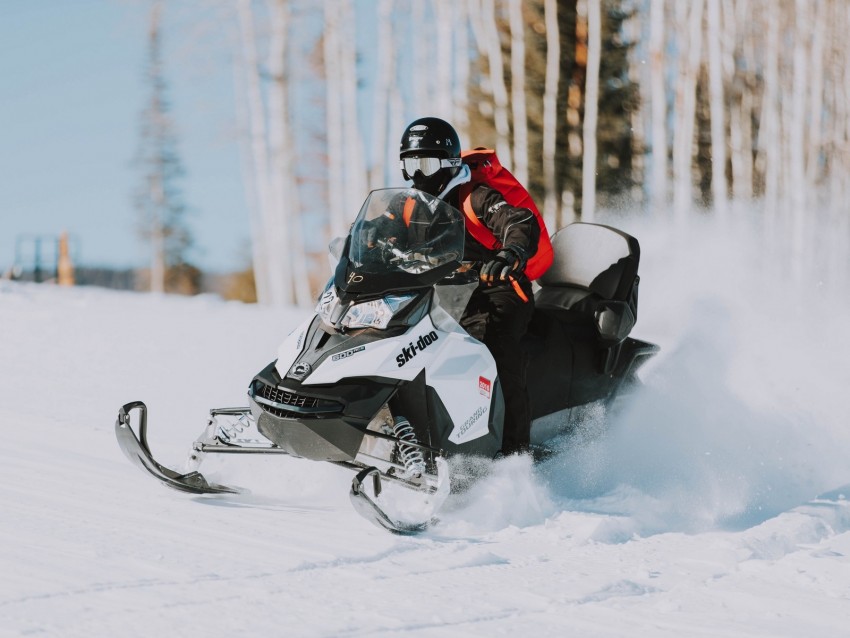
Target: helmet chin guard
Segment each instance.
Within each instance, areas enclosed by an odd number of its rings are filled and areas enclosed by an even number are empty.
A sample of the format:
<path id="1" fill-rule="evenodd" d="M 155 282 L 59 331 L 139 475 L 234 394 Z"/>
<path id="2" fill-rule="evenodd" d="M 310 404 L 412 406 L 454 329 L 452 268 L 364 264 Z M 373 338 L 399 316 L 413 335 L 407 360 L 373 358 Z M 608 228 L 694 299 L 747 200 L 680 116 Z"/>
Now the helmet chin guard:
<path id="1" fill-rule="evenodd" d="M 424 176 L 421 171 L 416 171 L 412 178 L 413 186 L 416 189 L 424 192 L 436 197 L 441 193 L 453 176 L 450 172 L 456 171 L 458 169 L 441 169 L 432 176 Z"/>

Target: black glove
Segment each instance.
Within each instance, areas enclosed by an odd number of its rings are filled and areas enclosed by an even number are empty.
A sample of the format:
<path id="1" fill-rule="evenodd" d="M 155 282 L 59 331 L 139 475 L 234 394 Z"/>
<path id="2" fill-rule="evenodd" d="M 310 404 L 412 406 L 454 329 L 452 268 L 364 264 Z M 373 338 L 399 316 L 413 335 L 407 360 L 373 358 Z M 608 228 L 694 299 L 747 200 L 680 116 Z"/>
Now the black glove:
<path id="1" fill-rule="evenodd" d="M 501 249 L 492 260 L 485 263 L 480 272 L 480 279 L 489 285 L 499 282 L 507 282 L 510 275 L 518 275 L 522 273 L 526 265 L 528 258 L 526 251 L 521 247 L 513 245 L 509 245 Z"/>

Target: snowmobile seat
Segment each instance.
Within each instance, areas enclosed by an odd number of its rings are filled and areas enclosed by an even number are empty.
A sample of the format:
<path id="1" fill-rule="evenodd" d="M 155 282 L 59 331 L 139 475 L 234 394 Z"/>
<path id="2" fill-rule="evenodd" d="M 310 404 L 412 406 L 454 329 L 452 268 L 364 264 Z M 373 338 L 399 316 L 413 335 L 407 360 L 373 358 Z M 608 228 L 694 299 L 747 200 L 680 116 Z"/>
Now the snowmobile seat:
<path id="1" fill-rule="evenodd" d="M 638 271 L 640 248 L 637 239 L 612 227 L 598 224 L 575 222 L 553 234 L 554 263 L 546 273 L 536 281 L 540 287 L 535 294 L 535 305 L 542 313 L 556 318 L 575 339 L 595 338 L 597 344 L 604 352 L 603 367 L 607 368 L 614 363 L 618 348 L 634 327 L 637 317 Z"/>

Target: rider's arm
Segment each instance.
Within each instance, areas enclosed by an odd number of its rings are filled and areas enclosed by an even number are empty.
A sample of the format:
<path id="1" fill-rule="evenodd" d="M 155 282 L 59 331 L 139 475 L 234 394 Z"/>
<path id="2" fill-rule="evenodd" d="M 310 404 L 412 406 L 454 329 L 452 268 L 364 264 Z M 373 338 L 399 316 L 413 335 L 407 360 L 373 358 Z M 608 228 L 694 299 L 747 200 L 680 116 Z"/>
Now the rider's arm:
<path id="1" fill-rule="evenodd" d="M 539 226 L 533 214 L 529 209 L 511 206 L 498 191 L 482 183 L 473 189 L 471 195 L 471 203 L 473 211 L 499 240 L 503 246 L 517 246 L 526 251 L 527 255 L 533 255 L 536 251 L 540 233 Z"/>

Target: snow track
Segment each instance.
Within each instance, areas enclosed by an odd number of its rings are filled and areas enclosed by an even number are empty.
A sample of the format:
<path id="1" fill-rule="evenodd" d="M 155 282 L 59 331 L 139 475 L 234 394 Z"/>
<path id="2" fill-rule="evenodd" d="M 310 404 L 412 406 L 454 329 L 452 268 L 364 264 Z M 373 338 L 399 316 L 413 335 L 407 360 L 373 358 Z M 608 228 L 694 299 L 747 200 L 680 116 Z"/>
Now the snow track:
<path id="1" fill-rule="evenodd" d="M 242 404 L 247 383 L 304 313 L 272 311 L 204 298 L 188 299 L 0 283 L 0 425 L 0 636 L 371 636 L 408 634 L 420 636 L 840 636 L 850 624 L 850 443 L 842 402 L 848 386 L 846 311 L 818 314 L 831 343 L 799 339 L 812 315 L 787 309 L 779 322 L 776 297 L 748 293 L 747 281 L 733 289 L 715 281 L 677 281 L 655 254 L 665 253 L 663 237 L 645 243 L 639 336 L 660 342 L 665 351 L 648 371 L 647 390 L 603 433 L 594 421 L 550 459 L 536 468 L 525 458 L 504 458 L 465 493 L 451 497 L 438 525 L 421 536 L 400 539 L 363 521 L 348 504 L 349 471 L 316 463 L 280 458 L 209 458 L 209 477 L 249 488 L 250 494 L 196 497 L 162 488 L 126 461 L 113 438 L 116 411 L 123 402 L 143 398 L 150 408 L 150 440 L 155 456 L 178 468 L 210 407 Z M 777 341 L 784 345 L 780 357 L 770 350 Z"/>

